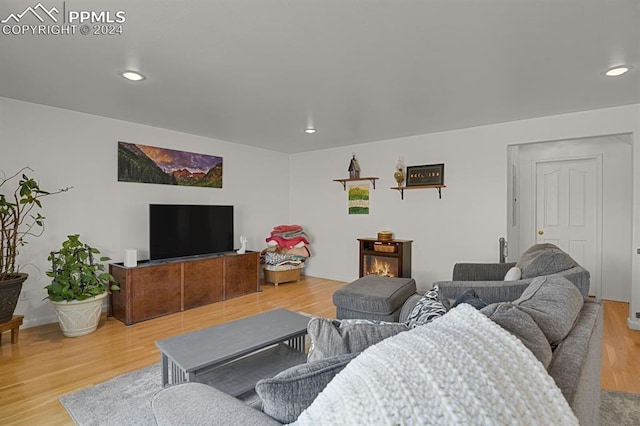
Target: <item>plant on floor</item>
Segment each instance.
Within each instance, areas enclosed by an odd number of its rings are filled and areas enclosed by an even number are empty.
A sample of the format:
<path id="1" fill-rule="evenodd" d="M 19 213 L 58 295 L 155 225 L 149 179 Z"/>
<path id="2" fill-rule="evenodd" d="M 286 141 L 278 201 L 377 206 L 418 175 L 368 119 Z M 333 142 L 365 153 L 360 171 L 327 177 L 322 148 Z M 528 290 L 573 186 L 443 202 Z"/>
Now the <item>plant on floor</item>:
<path id="1" fill-rule="evenodd" d="M 5 280 L 19 271 L 19 267 L 16 263 L 16 258 L 19 253 L 19 248 L 27 244 L 26 237 L 39 237 L 44 231 L 44 218 L 39 211 L 42 207 L 40 199 L 46 196 L 68 191 L 70 188 L 61 189 L 55 192 L 49 192 L 41 189 L 38 182 L 33 178 L 27 176 L 24 172 L 28 171 L 33 172 L 32 168 L 26 167 L 9 177 L 0 178 L 0 192 L 15 179 L 18 179 L 17 186 L 7 193 L 0 193 L 0 247 L 2 251 L 0 258 L 0 281 Z"/>
<path id="2" fill-rule="evenodd" d="M 44 222 L 45 218 L 40 212 L 43 197 L 67 191 L 71 188 L 66 188 L 53 192 L 44 191 L 35 179 L 27 175 L 33 169 L 25 167 L 8 177 L 0 171 L 0 323 L 10 320 L 15 309 L 22 285 L 29 275 L 20 272 L 20 268 L 16 261 L 20 248 L 27 244 L 27 238 L 38 237 L 44 232 Z M 15 183 L 16 186 L 8 187 Z"/>
<path id="3" fill-rule="evenodd" d="M 109 290 L 119 290 L 118 286 L 111 284 L 114 279 L 105 269 L 103 262 L 111 259 L 105 256 L 100 257 L 97 263 L 93 255 L 101 254 L 99 250 L 81 242 L 79 234 L 69 235 L 57 252 L 51 252 L 48 258 L 52 263 L 52 268 L 46 274 L 53 279 L 51 284 L 45 287 L 48 292 L 47 298 L 54 302 L 82 300 L 101 295 Z"/>
<path id="4" fill-rule="evenodd" d="M 100 263 L 110 260 L 107 256 L 100 257 L 98 261 L 93 257 L 101 252 L 80 241 L 78 234 L 69 235 L 58 251 L 51 252 L 48 258 L 51 262 L 51 270 L 47 271 L 47 276 L 52 278 L 51 284 L 45 287 L 48 293 L 47 297 L 55 307 L 60 327 L 64 335 L 68 337 L 76 337 L 91 333 L 97 329 L 101 316 L 103 300 L 108 294 L 110 290 L 119 290 L 119 286 L 112 284 L 114 278 L 104 270 L 104 264 Z"/>

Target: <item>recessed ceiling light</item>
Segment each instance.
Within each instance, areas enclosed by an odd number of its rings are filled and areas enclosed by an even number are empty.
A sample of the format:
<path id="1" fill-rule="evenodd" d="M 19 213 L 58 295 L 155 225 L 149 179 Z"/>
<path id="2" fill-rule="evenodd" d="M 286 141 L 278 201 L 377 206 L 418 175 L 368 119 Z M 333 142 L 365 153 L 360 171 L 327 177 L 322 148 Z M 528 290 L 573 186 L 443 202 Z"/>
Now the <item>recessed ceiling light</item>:
<path id="1" fill-rule="evenodd" d="M 133 71 L 125 71 L 121 73 L 121 76 L 129 80 L 134 81 L 140 81 L 145 79 L 145 76 L 137 72 Z"/>
<path id="2" fill-rule="evenodd" d="M 633 68 L 629 65 L 624 65 L 622 66 L 617 66 L 610 69 L 605 72 L 605 75 L 609 77 L 614 77 L 622 75 L 626 73 Z"/>
<path id="3" fill-rule="evenodd" d="M 313 134 L 316 133 L 316 129 L 312 128 L 307 128 L 306 130 L 305 128 L 305 133 L 309 134 Z"/>

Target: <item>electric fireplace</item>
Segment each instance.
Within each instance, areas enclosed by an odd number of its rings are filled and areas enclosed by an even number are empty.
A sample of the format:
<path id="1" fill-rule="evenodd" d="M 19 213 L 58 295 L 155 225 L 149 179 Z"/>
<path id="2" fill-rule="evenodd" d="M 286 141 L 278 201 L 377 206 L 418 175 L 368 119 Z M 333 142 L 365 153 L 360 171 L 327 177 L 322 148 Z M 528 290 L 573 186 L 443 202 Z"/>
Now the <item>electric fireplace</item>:
<path id="1" fill-rule="evenodd" d="M 400 277 L 404 278 L 411 277 L 411 240 L 390 240 L 384 241 L 371 238 L 359 238 L 360 248 L 359 252 L 360 262 L 360 277 L 367 275 L 376 275 L 390 277 Z"/>

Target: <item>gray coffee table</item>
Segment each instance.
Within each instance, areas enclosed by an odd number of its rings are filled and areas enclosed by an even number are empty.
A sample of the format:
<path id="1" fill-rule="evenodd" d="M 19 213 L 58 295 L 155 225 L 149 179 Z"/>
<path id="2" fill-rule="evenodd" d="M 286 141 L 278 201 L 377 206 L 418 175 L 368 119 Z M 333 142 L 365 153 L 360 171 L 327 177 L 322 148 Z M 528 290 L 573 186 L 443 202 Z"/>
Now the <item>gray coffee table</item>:
<path id="1" fill-rule="evenodd" d="M 277 309 L 265 313 L 166 339 L 155 341 L 161 352 L 162 376 L 162 385 L 195 381 L 209 384 L 234 397 L 253 389 L 256 383 L 263 378 L 272 377 L 282 370 L 306 362 L 305 345 L 305 336 L 307 332 L 307 325 L 310 318 L 284 309 Z"/>

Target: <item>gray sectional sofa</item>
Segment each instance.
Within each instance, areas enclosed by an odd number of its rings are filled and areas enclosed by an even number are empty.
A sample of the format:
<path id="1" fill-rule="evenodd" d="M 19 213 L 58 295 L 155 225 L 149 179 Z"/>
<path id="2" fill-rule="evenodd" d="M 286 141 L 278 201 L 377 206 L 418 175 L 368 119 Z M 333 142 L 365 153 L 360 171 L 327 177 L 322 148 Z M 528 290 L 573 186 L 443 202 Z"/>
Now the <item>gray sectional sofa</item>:
<path id="1" fill-rule="evenodd" d="M 588 293 L 589 273 L 578 265 L 540 277 L 506 282 L 497 278 L 503 276 L 510 264 L 495 265 L 457 266 L 453 281 L 438 283 L 442 296 L 453 301 L 470 289 L 474 289 L 476 297 L 492 305 L 483 309 L 484 313 L 495 322 L 520 339 L 544 365 L 581 424 L 596 425 L 599 421 L 601 352 L 602 348 L 602 306 L 600 302 L 583 297 Z M 333 356 L 329 352 L 326 357 L 286 370 L 274 378 L 259 382 L 255 389 L 263 400 L 262 405 L 248 405 L 207 385 L 196 383 L 181 384 L 164 389 L 157 394 L 152 403 L 158 425 L 191 424 L 278 424 L 292 422 L 315 399 L 317 394 L 359 353 L 345 353 Z M 536 257 L 548 263 L 550 250 L 560 257 L 556 246 L 534 247 L 542 250 Z M 406 320 L 418 297 L 412 295 L 403 307 L 399 321 Z M 528 266 L 522 261 L 523 272 Z M 403 331 L 399 328 L 389 334 Z M 471 278 L 482 278 L 478 282 Z M 373 325 L 363 325 L 364 329 Z"/>
<path id="2" fill-rule="evenodd" d="M 473 288 L 483 301 L 489 304 L 514 299 L 526 289 L 536 277 L 553 275 L 563 277 L 572 282 L 578 289 L 585 299 L 589 297 L 590 279 L 590 273 L 567 254 L 555 245 L 549 243 L 535 244 L 524 252 L 517 262 L 503 263 L 458 263 L 454 265 L 451 281 L 440 281 L 433 283 L 439 287 L 441 297 L 450 301 L 455 301 L 466 289 Z M 400 314 L 400 321 L 407 317 L 422 295 L 413 293 L 403 304 Z M 521 278 L 509 281 L 504 281 L 508 271 L 515 267 L 521 271 Z"/>
<path id="3" fill-rule="evenodd" d="M 601 361 L 602 357 L 602 337 L 603 307 L 601 302 L 593 299 L 584 299 L 578 314 L 573 322 L 569 332 L 560 342 L 555 342 L 547 370 L 549 374 L 553 378 L 582 425 L 599 425 Z M 567 278 L 565 273 L 536 278 L 523 289 L 520 283 L 506 284 L 502 282 L 494 288 L 482 280 L 480 287 L 469 281 L 466 286 L 457 281 L 439 283 L 443 295 L 452 299 L 460 296 L 462 292 L 470 288 L 474 289 L 479 298 L 489 303 L 517 301 L 527 289 L 544 279 L 559 280 Z M 556 303 L 559 311 L 564 310 L 563 305 L 568 305 L 567 300 L 549 300 L 549 303 Z M 582 296 L 584 288 L 588 292 L 588 278 L 586 286 L 581 289 Z M 547 321 L 557 321 L 551 315 Z"/>

